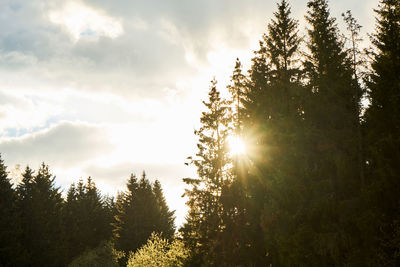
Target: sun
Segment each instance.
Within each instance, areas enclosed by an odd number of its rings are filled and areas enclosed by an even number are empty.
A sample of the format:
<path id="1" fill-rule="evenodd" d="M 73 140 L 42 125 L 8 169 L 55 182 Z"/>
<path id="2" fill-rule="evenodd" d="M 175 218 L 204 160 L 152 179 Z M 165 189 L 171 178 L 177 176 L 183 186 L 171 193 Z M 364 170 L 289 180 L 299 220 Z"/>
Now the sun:
<path id="1" fill-rule="evenodd" d="M 241 155 L 245 154 L 246 152 L 246 148 L 244 143 L 242 139 L 236 136 L 229 136 L 227 140 L 228 141 L 229 151 L 232 156 Z"/>

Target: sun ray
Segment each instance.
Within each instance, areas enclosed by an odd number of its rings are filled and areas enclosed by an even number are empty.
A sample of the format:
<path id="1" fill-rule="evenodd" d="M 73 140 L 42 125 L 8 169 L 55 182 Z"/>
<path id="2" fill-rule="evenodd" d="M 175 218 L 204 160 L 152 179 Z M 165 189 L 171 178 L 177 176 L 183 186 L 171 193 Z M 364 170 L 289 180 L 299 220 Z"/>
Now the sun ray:
<path id="1" fill-rule="evenodd" d="M 229 136 L 228 139 L 229 152 L 231 155 L 232 156 L 242 155 L 246 153 L 246 148 L 245 144 L 242 139 L 236 136 Z"/>

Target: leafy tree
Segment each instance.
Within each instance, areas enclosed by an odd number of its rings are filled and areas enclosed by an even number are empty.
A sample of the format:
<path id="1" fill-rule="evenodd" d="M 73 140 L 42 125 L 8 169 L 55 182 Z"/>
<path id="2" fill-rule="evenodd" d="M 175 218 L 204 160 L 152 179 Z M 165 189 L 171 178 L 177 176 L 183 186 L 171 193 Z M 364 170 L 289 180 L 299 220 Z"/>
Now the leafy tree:
<path id="1" fill-rule="evenodd" d="M 184 266 L 185 261 L 189 254 L 189 252 L 182 241 L 175 239 L 171 242 L 165 239 L 154 233 L 153 232 L 147 243 L 134 253 L 131 253 L 128 262 L 127 267 L 139 267 L 144 266 L 153 267 L 160 266 L 171 267 L 175 267 Z"/>
<path id="2" fill-rule="evenodd" d="M 113 244 L 109 241 L 107 242 L 102 242 L 100 245 L 93 249 L 86 251 L 72 261 L 68 266 L 71 267 L 101 267 L 105 266 L 110 267 L 116 267 L 120 266 L 117 261 L 122 257 L 123 257 L 123 253 L 118 251 L 114 249 Z"/>

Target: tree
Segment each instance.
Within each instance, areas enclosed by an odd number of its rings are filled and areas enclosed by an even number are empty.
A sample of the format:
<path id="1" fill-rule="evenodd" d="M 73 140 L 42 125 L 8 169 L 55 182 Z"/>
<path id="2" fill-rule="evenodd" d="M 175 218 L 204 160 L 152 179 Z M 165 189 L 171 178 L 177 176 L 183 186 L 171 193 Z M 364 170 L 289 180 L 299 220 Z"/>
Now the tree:
<path id="1" fill-rule="evenodd" d="M 188 204 L 190 211 L 185 224 L 180 230 L 188 247 L 192 250 L 192 264 L 197 265 L 204 261 L 210 264 L 217 264 L 213 261 L 218 260 L 218 252 L 215 246 L 215 241 L 219 232 L 221 232 L 221 221 L 222 207 L 220 202 L 221 192 L 224 185 L 231 182 L 229 167 L 230 158 L 226 149 L 226 142 L 229 132 L 229 124 L 231 119 L 229 103 L 225 100 L 222 100 L 216 86 L 217 82 L 215 79 L 211 81 L 208 102 L 203 101 L 206 109 L 202 114 L 200 121 L 202 125 L 195 133 L 199 139 L 197 146 L 198 150 L 196 154 L 195 158 L 189 157 L 192 165 L 196 166 L 199 178 L 185 178 L 184 182 L 192 188 L 186 190 L 184 195 L 188 197 Z"/>
<path id="2" fill-rule="evenodd" d="M 154 267 L 162 266 L 169 267 L 175 267 L 184 266 L 185 261 L 189 254 L 189 252 L 182 241 L 175 239 L 171 242 L 166 239 L 164 239 L 157 234 L 153 233 L 149 239 L 147 243 L 134 253 L 131 253 L 128 262 L 127 267 L 139 267 L 143 266 Z"/>
<path id="3" fill-rule="evenodd" d="M 0 218 L 0 265 L 5 266 L 15 266 L 24 264 L 23 260 L 24 256 L 19 240 L 22 234 L 19 214 L 16 205 L 16 194 L 8 177 L 7 167 L 5 165 L 3 160 L 0 155 L 0 209 L 1 213 Z"/>
<path id="4" fill-rule="evenodd" d="M 111 227 L 112 217 L 104 200 L 92 179 L 89 177 L 85 185 L 81 179 L 78 183 L 76 188 L 74 183 L 71 185 L 67 195 L 67 199 L 63 208 L 63 223 L 64 241 L 66 257 L 66 263 L 71 262 L 73 258 L 79 255 L 84 251 L 88 249 L 93 249 L 99 245 L 102 242 L 110 239 L 112 234 Z"/>
<path id="5" fill-rule="evenodd" d="M 170 239 L 173 238 L 175 231 L 175 227 L 174 222 L 175 218 L 174 215 L 175 211 L 170 211 L 166 201 L 161 187 L 161 183 L 157 180 L 156 179 L 153 185 L 153 193 L 156 200 L 157 206 L 159 210 L 158 213 L 157 224 L 156 228 L 160 233 L 160 235 L 164 238 Z"/>
<path id="6" fill-rule="evenodd" d="M 173 235 L 173 219 L 172 214 L 167 207 L 159 206 L 163 198 L 161 191 L 161 187 L 158 182 L 155 190 L 147 178 L 144 172 L 139 182 L 133 173 L 127 183 L 128 190 L 120 194 L 117 199 L 116 206 L 116 212 L 115 221 L 113 224 L 113 232 L 115 244 L 117 249 L 123 251 L 127 256 L 131 251 L 134 252 L 147 242 L 148 239 L 153 232 L 159 233 L 167 238 L 171 238 L 171 232 Z M 122 261 L 127 261 L 127 257 L 124 257 Z M 153 194 L 156 190 L 158 195 Z"/>
<path id="7" fill-rule="evenodd" d="M 33 177 L 33 171 L 27 166 L 21 184 L 18 185 L 18 203 L 21 213 L 23 233 L 22 243 L 29 256 L 27 261 L 30 266 L 58 266 L 62 263 L 61 240 L 61 214 L 62 200 L 60 190 L 54 186 L 54 181 L 55 177 L 51 174 L 48 166 L 42 163 L 36 175 Z"/>
<path id="8" fill-rule="evenodd" d="M 295 241 L 299 242 L 300 246 L 296 248 L 298 262 L 305 264 L 336 265 L 357 264 L 351 260 L 356 260 L 354 254 L 358 245 L 360 232 L 351 214 L 357 214 L 360 183 L 359 177 L 360 169 L 358 162 L 357 131 L 359 112 L 357 106 L 360 100 L 355 94 L 351 59 L 348 53 L 344 50 L 340 35 L 334 19 L 330 15 L 327 0 L 314 0 L 308 2 L 309 9 L 306 18 L 309 24 L 307 46 L 309 51 L 305 65 L 308 93 L 305 105 L 305 119 L 307 127 L 306 141 L 308 145 L 306 161 L 308 165 L 306 172 L 308 191 L 304 203 L 305 218 L 309 219 L 299 230 L 299 235 Z M 306 257 L 304 251 L 312 251 L 313 257 Z"/>
<path id="9" fill-rule="evenodd" d="M 369 219 L 370 232 L 372 239 L 368 246 L 378 248 L 373 253 L 377 265 L 398 265 L 400 261 L 399 253 L 400 249 L 399 234 L 399 203 L 398 194 L 400 186 L 399 178 L 400 174 L 400 168 L 398 163 L 400 159 L 400 128 L 400 76 L 400 3 L 395 0 L 381 0 L 377 10 L 376 30 L 372 37 L 372 42 L 374 50 L 372 57 L 371 72 L 367 81 L 369 93 L 370 105 L 365 114 L 366 164 L 366 197 L 367 201 L 366 206 L 370 208 L 366 214 Z"/>
<path id="10" fill-rule="evenodd" d="M 67 267 L 99 267 L 103 266 L 112 267 L 116 267 L 121 266 L 118 264 L 118 260 L 123 257 L 123 253 L 118 251 L 114 249 L 113 244 L 109 241 L 107 242 L 101 242 L 96 248 L 89 250 L 85 251 L 71 262 Z"/>
<path id="11" fill-rule="evenodd" d="M 232 97 L 232 103 L 234 107 L 234 111 L 232 114 L 233 118 L 232 118 L 236 135 L 240 135 L 243 125 L 244 116 L 243 111 L 243 103 L 245 99 L 246 95 L 247 84 L 248 82 L 246 76 L 242 72 L 242 66 L 238 57 L 236 60 L 235 66 L 231 80 L 231 85 L 228 85 L 228 89 Z"/>

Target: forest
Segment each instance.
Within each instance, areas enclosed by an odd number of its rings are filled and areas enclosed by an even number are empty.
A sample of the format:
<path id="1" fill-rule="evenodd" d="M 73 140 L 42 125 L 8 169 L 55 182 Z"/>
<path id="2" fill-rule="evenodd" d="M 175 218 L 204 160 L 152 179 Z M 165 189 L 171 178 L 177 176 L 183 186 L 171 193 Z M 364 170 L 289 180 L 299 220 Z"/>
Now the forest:
<path id="1" fill-rule="evenodd" d="M 343 13 L 341 20 L 345 30 L 339 30 L 338 19 L 331 16 L 327 0 L 311 0 L 307 2 L 306 36 L 300 36 L 299 21 L 293 18 L 289 1 L 280 0 L 253 56 L 250 70 L 244 70 L 238 58 L 227 89 L 231 95 L 222 98 L 216 79 L 212 79 L 200 121 L 202 126 L 194 131 L 198 141 L 195 154 L 188 157 L 185 164 L 197 167 L 197 177 L 182 178 L 187 187 L 184 194 L 189 208 L 185 223 L 176 230 L 173 211 L 168 208 L 159 180 L 151 183 L 144 172 L 140 178 L 133 174 L 127 180 L 126 189 L 114 198 L 102 195 L 91 178 L 72 184 L 64 198 L 55 184 L 55 177 L 44 162 L 36 172 L 27 165 L 20 183 L 14 185 L 4 161 L 0 159 L 0 266 L 400 266 L 400 2 L 396 0 L 381 0 L 375 11 L 375 31 L 369 34 L 370 46 L 362 50 L 361 27 L 350 11 Z"/>

